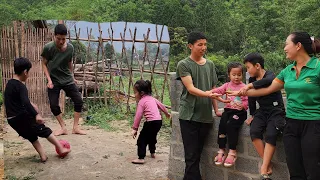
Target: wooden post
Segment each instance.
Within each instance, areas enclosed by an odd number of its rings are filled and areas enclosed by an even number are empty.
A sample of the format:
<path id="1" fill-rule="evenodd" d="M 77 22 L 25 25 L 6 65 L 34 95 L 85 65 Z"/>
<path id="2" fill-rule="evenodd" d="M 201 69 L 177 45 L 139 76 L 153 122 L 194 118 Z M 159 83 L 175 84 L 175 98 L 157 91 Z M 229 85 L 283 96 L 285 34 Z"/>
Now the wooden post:
<path id="1" fill-rule="evenodd" d="M 19 49 L 18 34 L 18 28 L 17 23 L 15 20 L 13 23 L 14 30 L 14 34 L 15 48 L 15 57 L 19 57 Z"/>

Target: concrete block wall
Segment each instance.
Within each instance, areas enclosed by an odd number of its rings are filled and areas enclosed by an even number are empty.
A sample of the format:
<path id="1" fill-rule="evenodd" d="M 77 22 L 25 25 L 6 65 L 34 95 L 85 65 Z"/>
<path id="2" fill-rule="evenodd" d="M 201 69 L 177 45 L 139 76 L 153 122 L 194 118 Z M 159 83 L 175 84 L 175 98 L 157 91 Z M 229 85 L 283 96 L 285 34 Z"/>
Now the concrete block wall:
<path id="1" fill-rule="evenodd" d="M 222 166 L 216 166 L 213 161 L 214 156 L 217 154 L 218 148 L 217 140 L 218 128 L 220 119 L 217 117 L 213 117 L 214 121 L 203 150 L 200 165 L 202 176 L 204 180 L 257 180 L 261 179 L 259 174 L 260 166 L 262 162 L 251 141 L 249 131 L 249 126 L 244 124 L 240 132 L 237 149 L 238 153 L 238 157 L 235 166 L 230 168 L 226 168 Z M 182 89 L 182 85 L 180 81 L 175 81 L 175 73 L 171 73 L 170 78 L 171 78 L 170 89 L 171 95 L 172 117 L 172 124 L 171 145 L 169 159 L 169 165 L 168 178 L 171 180 L 182 180 L 183 178 L 185 164 L 184 161 L 184 152 L 180 129 L 178 107 L 179 109 L 179 100 Z M 272 160 L 273 164 L 273 171 L 272 178 L 275 180 L 289 180 L 289 175 L 285 160 L 285 156 L 284 149 L 281 137 L 277 140 L 277 148 Z"/>

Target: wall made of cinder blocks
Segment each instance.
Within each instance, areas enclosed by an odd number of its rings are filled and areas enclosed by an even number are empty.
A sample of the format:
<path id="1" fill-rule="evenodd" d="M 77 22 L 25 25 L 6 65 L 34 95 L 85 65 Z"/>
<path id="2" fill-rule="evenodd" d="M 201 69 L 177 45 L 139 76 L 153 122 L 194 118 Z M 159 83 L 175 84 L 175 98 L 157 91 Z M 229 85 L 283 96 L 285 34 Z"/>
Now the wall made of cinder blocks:
<path id="1" fill-rule="evenodd" d="M 213 117 L 214 121 L 203 150 L 201 158 L 200 167 L 203 180 L 261 180 L 259 172 L 262 161 L 255 149 L 251 141 L 249 130 L 250 127 L 244 124 L 239 134 L 239 139 L 237 149 L 237 155 L 238 157 L 235 166 L 228 168 L 221 166 L 216 166 L 213 161 L 214 156 L 216 155 L 218 150 L 217 137 L 220 118 L 216 117 Z M 181 81 L 174 80 L 176 79 L 175 73 L 171 73 L 170 76 L 171 79 L 170 84 L 171 101 L 172 113 L 172 126 L 171 145 L 169 159 L 169 165 L 168 178 L 172 180 L 182 180 L 183 178 L 185 164 L 184 161 L 184 152 L 180 129 L 178 107 L 179 109 L 179 100 L 182 89 Z M 289 175 L 286 163 L 284 149 L 281 137 L 277 140 L 277 148 L 272 160 L 273 166 L 273 170 L 272 179 L 277 180 L 289 180 Z"/>

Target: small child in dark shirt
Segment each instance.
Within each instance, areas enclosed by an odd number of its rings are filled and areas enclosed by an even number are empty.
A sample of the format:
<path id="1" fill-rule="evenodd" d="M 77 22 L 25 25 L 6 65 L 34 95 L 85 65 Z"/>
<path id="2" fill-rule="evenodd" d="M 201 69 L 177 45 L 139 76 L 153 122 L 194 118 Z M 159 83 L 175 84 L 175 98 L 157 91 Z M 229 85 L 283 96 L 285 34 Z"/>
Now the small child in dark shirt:
<path id="1" fill-rule="evenodd" d="M 260 171 L 261 175 L 266 179 L 272 174 L 272 169 L 271 160 L 275 150 L 277 137 L 282 132 L 285 125 L 285 110 L 282 95 L 280 91 L 278 91 L 271 94 L 265 96 L 255 97 L 249 97 L 249 108 L 251 117 L 245 121 L 247 122 L 245 123 L 250 124 L 250 134 L 251 138 L 256 150 L 262 159 L 263 161 Z M 244 87 L 240 90 L 240 94 L 245 94 L 250 89 L 257 89 L 264 88 L 270 86 L 275 77 L 274 73 L 270 71 L 264 69 L 264 59 L 260 54 L 256 53 L 250 53 L 244 58 L 244 63 L 250 76 L 249 80 L 249 84 Z M 259 105 L 259 109 L 256 109 L 256 101 Z M 265 146 L 262 140 L 264 132 Z"/>
<path id="2" fill-rule="evenodd" d="M 44 120 L 39 113 L 37 106 L 30 102 L 27 89 L 24 83 L 27 79 L 29 75 L 29 71 L 32 66 L 31 62 L 25 58 L 17 58 L 14 62 L 14 73 L 13 78 L 8 81 L 5 88 L 4 97 L 4 101 L 8 123 L 19 135 L 26 139 L 30 141 L 36 150 L 39 154 L 42 163 L 48 159 L 38 139 L 40 137 L 47 138 L 47 140 L 57 147 L 61 154 L 65 155 L 69 153 L 71 149 L 64 148 L 59 142 L 56 137 L 52 134 L 52 130 L 44 125 Z"/>

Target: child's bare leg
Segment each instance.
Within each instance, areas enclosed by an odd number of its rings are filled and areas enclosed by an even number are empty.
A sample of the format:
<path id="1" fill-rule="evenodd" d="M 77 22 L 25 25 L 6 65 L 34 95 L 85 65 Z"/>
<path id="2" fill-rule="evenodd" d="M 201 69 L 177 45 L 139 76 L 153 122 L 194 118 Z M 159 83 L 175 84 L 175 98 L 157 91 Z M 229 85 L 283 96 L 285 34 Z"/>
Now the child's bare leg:
<path id="1" fill-rule="evenodd" d="M 49 137 L 47 137 L 47 140 L 51 143 L 56 146 L 61 154 L 69 153 L 71 150 L 63 147 L 59 142 L 57 138 L 52 134 L 51 133 Z"/>
<path id="2" fill-rule="evenodd" d="M 47 157 L 45 153 L 43 148 L 40 143 L 39 140 L 37 140 L 32 143 L 32 144 L 34 148 L 35 148 L 38 153 L 40 157 L 42 162 L 45 162 L 47 159 Z"/>
<path id="3" fill-rule="evenodd" d="M 37 105 L 31 102 L 32 105 L 38 114 L 40 114 L 41 113 Z"/>
<path id="4" fill-rule="evenodd" d="M 74 122 L 73 129 L 72 133 L 75 134 L 86 135 L 86 132 L 80 129 L 79 125 L 79 121 L 81 114 L 80 112 L 74 112 Z"/>
<path id="5" fill-rule="evenodd" d="M 222 158 L 225 154 L 224 155 L 225 151 L 225 148 L 223 147 L 226 147 L 226 141 L 227 143 L 226 139 L 226 135 L 225 133 L 223 134 L 219 134 L 218 137 L 219 137 L 218 141 L 219 147 L 219 151 L 217 152 L 222 152 L 217 154 L 217 159 L 218 159 Z M 224 148 L 221 148 L 222 147 Z"/>
<path id="6" fill-rule="evenodd" d="M 56 118 L 58 121 L 60 125 L 61 129 L 54 132 L 54 135 L 57 136 L 62 135 L 66 135 L 68 134 L 67 131 L 65 123 L 62 118 L 62 114 L 58 114 L 60 115 L 56 116 Z"/>
<path id="7" fill-rule="evenodd" d="M 263 163 L 261 167 L 261 174 L 270 174 L 272 173 L 271 164 L 271 160 L 273 155 L 275 151 L 275 149 L 276 147 L 268 143 L 266 143 L 264 153 L 263 159 Z"/>
<path id="8" fill-rule="evenodd" d="M 255 148 L 259 155 L 263 160 L 264 157 L 264 149 L 265 149 L 263 141 L 260 139 L 255 139 L 252 141 Z"/>

